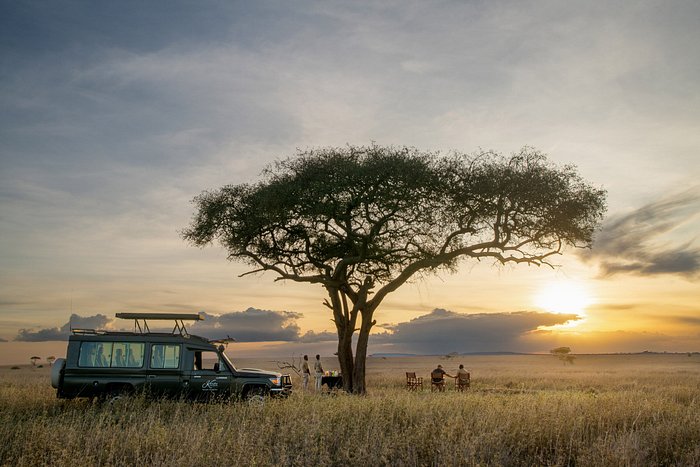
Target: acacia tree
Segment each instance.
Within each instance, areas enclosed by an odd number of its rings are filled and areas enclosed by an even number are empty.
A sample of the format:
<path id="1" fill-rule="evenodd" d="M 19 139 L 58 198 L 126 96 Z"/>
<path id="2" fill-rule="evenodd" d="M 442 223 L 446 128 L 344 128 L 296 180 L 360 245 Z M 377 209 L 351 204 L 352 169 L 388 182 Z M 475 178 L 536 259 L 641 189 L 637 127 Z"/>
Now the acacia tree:
<path id="1" fill-rule="evenodd" d="M 461 259 L 491 259 L 498 263 L 548 264 L 551 256 L 561 253 L 563 246 L 590 247 L 593 234 L 605 211 L 605 192 L 587 185 L 571 166 L 560 167 L 550 164 L 542 153 L 527 147 L 509 157 L 486 151 L 475 155 L 424 153 L 412 148 L 372 146 L 310 149 L 266 167 L 258 183 L 225 186 L 215 191 L 205 191 L 195 198 L 196 213 L 182 237 L 199 247 L 218 242 L 227 250 L 229 260 L 242 261 L 252 267 L 246 274 L 273 272 L 277 279 L 324 286 L 327 296 L 324 304 L 331 310 L 338 337 L 338 357 L 346 392 L 365 393 L 365 368 L 368 342 L 376 310 L 385 298 L 406 282 L 441 269 L 454 271 Z M 358 333 L 354 352 L 351 338 Z"/>
<path id="2" fill-rule="evenodd" d="M 571 349 L 568 347 L 560 347 L 550 350 L 551 354 L 556 357 L 566 365 L 568 363 L 573 364 L 575 359 L 575 355 L 571 355 Z"/>

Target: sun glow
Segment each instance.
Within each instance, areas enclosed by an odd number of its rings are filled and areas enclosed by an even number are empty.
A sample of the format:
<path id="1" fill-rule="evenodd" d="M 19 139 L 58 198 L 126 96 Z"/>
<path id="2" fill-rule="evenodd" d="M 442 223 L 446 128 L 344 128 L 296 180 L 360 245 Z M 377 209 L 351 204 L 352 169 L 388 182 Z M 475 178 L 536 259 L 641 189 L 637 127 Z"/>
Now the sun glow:
<path id="1" fill-rule="evenodd" d="M 584 316 L 586 308 L 591 305 L 594 301 L 588 290 L 582 283 L 568 280 L 552 282 L 546 285 L 539 291 L 535 297 L 535 302 L 536 306 L 553 313 L 571 313 Z"/>

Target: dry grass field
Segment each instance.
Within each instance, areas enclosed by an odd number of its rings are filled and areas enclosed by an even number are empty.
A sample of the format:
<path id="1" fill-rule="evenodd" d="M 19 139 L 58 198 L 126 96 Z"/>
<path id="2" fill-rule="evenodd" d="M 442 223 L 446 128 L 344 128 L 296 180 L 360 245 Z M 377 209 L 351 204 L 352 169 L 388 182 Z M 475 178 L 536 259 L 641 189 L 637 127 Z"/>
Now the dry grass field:
<path id="1" fill-rule="evenodd" d="M 634 355 L 630 356 L 578 356 L 574 365 L 563 365 L 551 356 L 492 356 L 444 358 L 369 358 L 368 397 L 305 394 L 299 391 L 287 400 L 270 400 L 261 407 L 238 402 L 208 404 L 134 398 L 107 404 L 57 400 L 49 383 L 48 368 L 0 368 L 0 464 L 5 465 L 294 465 L 563 465 L 592 466 L 619 465 L 700 465 L 700 355 Z M 452 373 L 460 362 L 472 371 L 472 387 L 467 393 L 457 393 L 451 383 L 445 393 L 431 393 L 428 384 L 420 394 L 405 391 L 405 371 L 415 371 L 425 378 L 438 362 Z M 240 360 L 239 366 L 277 367 L 272 361 Z M 326 369 L 333 369 L 332 359 L 326 359 Z"/>

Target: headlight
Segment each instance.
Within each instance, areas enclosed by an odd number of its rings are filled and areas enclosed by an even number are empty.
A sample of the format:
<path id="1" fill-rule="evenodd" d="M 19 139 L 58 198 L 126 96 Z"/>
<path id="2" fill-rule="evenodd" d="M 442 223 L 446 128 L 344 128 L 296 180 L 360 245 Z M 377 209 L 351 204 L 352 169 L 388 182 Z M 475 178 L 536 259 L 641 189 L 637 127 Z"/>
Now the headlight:
<path id="1" fill-rule="evenodd" d="M 274 386 L 279 386 L 281 383 L 281 377 L 278 376 L 276 377 L 269 378 L 269 379 Z"/>

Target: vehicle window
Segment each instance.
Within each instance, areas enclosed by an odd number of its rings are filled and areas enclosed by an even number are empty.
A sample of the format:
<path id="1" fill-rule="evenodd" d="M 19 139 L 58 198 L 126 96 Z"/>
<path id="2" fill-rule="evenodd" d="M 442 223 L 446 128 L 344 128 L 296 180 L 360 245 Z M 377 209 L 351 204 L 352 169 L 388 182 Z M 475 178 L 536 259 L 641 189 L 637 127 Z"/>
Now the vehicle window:
<path id="1" fill-rule="evenodd" d="M 81 367 L 96 367 L 100 368 L 113 367 L 138 368 L 143 366 L 144 354 L 144 343 L 104 342 L 82 342 L 80 348 L 78 365 Z"/>
<path id="2" fill-rule="evenodd" d="M 111 365 L 113 367 L 138 368 L 143 367 L 144 351 L 144 343 L 125 343 L 115 342 L 113 345 L 113 353 Z"/>
<path id="3" fill-rule="evenodd" d="M 220 361 L 219 355 L 215 352 L 211 351 L 195 351 L 194 356 L 193 369 L 196 370 L 223 371 L 227 369 L 224 363 Z"/>
<path id="4" fill-rule="evenodd" d="M 153 344 L 151 350 L 151 368 L 178 368 L 180 359 L 180 346 L 175 344 Z"/>
<path id="5" fill-rule="evenodd" d="M 112 350 L 113 344 L 110 342 L 82 342 L 81 344 L 78 365 L 82 367 L 109 367 L 112 357 Z"/>

